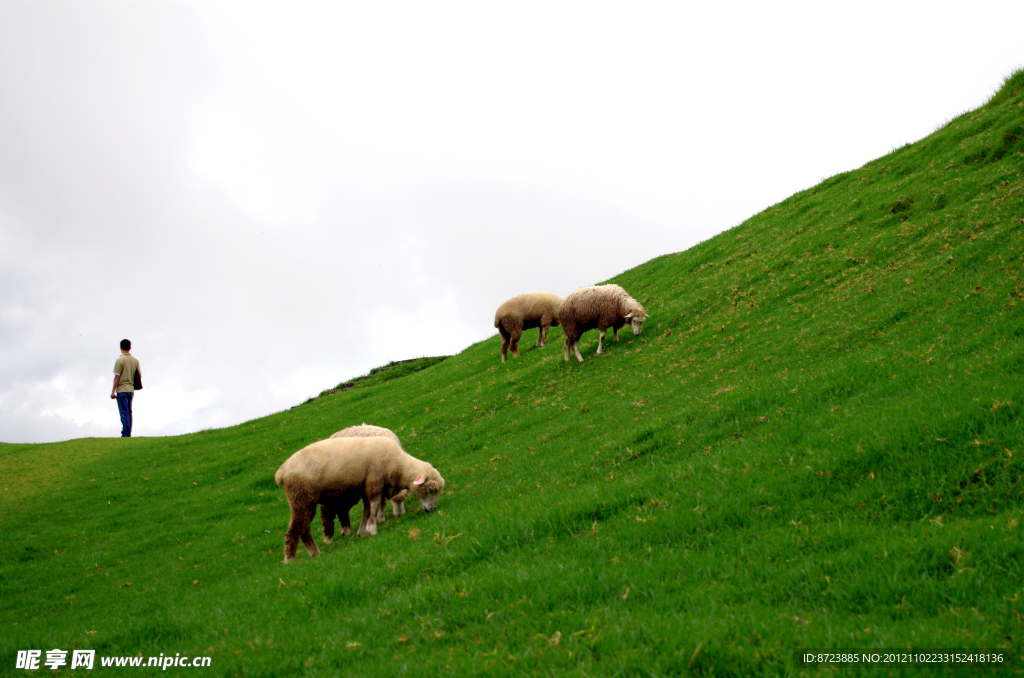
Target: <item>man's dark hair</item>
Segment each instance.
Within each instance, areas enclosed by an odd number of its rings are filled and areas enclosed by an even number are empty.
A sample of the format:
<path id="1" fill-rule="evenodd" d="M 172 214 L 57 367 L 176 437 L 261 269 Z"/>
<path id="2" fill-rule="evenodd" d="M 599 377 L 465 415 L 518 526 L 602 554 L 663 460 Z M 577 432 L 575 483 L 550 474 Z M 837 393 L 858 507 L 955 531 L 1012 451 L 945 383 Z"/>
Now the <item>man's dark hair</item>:
<path id="1" fill-rule="evenodd" d="M 126 351 L 130 351 L 131 347 L 131 343 L 129 339 L 124 339 L 120 341 L 120 349 Z"/>

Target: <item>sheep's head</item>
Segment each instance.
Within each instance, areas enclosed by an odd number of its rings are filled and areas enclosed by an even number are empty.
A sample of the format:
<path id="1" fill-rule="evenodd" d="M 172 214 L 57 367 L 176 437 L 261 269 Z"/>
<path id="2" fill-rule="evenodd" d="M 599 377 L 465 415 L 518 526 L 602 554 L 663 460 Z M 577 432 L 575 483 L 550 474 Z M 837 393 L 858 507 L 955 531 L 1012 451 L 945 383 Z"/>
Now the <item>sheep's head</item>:
<path id="1" fill-rule="evenodd" d="M 427 472 L 414 480 L 410 488 L 411 493 L 418 498 L 423 509 L 428 512 L 436 508 L 439 496 L 443 489 L 445 482 L 438 472 L 433 467 L 428 465 Z"/>
<path id="2" fill-rule="evenodd" d="M 638 303 L 635 310 L 630 311 L 624 318 L 630 321 L 635 336 L 640 336 L 643 324 L 647 317 L 649 317 L 641 306 Z"/>

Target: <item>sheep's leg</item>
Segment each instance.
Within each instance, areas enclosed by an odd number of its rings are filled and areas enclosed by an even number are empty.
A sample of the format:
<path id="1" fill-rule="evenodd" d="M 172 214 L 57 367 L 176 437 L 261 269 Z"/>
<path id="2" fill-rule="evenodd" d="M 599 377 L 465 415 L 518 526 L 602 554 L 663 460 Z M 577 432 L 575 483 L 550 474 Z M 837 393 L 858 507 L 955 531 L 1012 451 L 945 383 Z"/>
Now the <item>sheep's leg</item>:
<path id="1" fill-rule="evenodd" d="M 323 528 L 323 540 L 325 544 L 329 544 L 332 542 L 334 534 L 334 526 L 335 508 L 325 504 L 321 506 L 321 520 Z"/>
<path id="2" fill-rule="evenodd" d="M 310 530 L 310 524 L 316 508 L 316 502 L 308 503 L 299 500 L 300 498 L 289 497 L 292 513 L 288 529 L 285 536 L 285 552 L 284 563 L 289 563 L 294 560 L 297 550 L 297 546 L 300 539 L 306 547 L 310 556 L 318 556 L 320 552 L 313 540 Z"/>
<path id="3" fill-rule="evenodd" d="M 315 515 L 317 506 L 317 502 L 312 502 L 307 509 L 306 517 L 304 521 L 303 529 L 300 535 L 309 555 L 313 557 L 320 555 L 320 551 L 316 545 L 311 533 L 310 527 L 312 519 Z"/>
<path id="4" fill-rule="evenodd" d="M 381 494 L 378 492 L 372 495 L 368 494 L 363 498 L 364 505 L 363 518 L 358 534 L 361 537 L 372 536 L 377 534 L 377 516 L 380 510 Z"/>
<path id="5" fill-rule="evenodd" d="M 351 506 L 345 506 L 338 512 L 338 516 L 342 529 L 342 535 L 347 537 L 347 536 L 351 535 L 351 531 L 350 512 Z"/>
<path id="6" fill-rule="evenodd" d="M 359 536 L 377 535 L 377 520 L 382 508 L 381 506 L 385 484 L 381 478 L 368 478 L 365 483 L 362 497 L 364 509 L 363 514 L 363 520 L 360 527 Z"/>
<path id="7" fill-rule="evenodd" d="M 499 324 L 499 333 L 501 337 L 501 354 L 503 364 L 507 359 L 507 355 L 510 339 L 510 335 L 503 326 Z"/>
<path id="8" fill-rule="evenodd" d="M 570 359 L 570 343 L 567 337 L 564 346 L 564 359 L 567 363 Z"/>
<path id="9" fill-rule="evenodd" d="M 538 333 L 538 338 L 535 346 L 539 347 L 543 347 L 546 343 L 546 339 L 548 326 L 542 323 L 539 328 Z"/>
<path id="10" fill-rule="evenodd" d="M 285 536 L 284 547 L 284 563 L 287 564 L 293 561 L 297 551 L 297 547 L 299 539 L 298 534 L 298 526 L 299 522 L 293 511 Z"/>
<path id="11" fill-rule="evenodd" d="M 573 343 L 573 350 L 579 362 L 583 362 L 584 361 L 582 356 L 579 350 L 578 343 L 578 341 Z"/>
<path id="12" fill-rule="evenodd" d="M 597 349 L 597 353 L 599 356 L 602 352 L 603 340 L 606 333 L 606 329 L 601 329 L 599 332 L 599 343 Z"/>
<path id="13" fill-rule="evenodd" d="M 399 516 L 404 515 L 406 511 L 404 507 L 404 501 L 408 498 L 409 493 L 408 489 L 404 489 L 391 497 L 391 500 L 393 512 L 396 518 Z"/>
<path id="14" fill-rule="evenodd" d="M 377 534 L 377 517 L 382 513 L 381 500 L 379 494 L 377 497 L 370 499 L 370 516 L 366 526 L 366 533 L 371 536 Z"/>
<path id="15" fill-rule="evenodd" d="M 617 327 L 613 327 L 613 335 L 614 341 L 618 343 L 619 341 L 618 334 L 617 336 L 618 329 Z"/>
<path id="16" fill-rule="evenodd" d="M 383 522 L 386 520 L 386 516 L 385 509 L 386 501 L 382 496 L 380 503 L 379 508 L 377 513 L 376 522 Z"/>
<path id="17" fill-rule="evenodd" d="M 362 537 L 366 536 L 367 525 L 369 521 L 369 500 L 364 496 L 363 499 L 363 508 L 361 521 L 357 532 L 357 536 Z"/>
<path id="18" fill-rule="evenodd" d="M 522 331 L 520 327 L 514 327 L 511 333 L 511 341 L 510 346 L 513 357 L 519 357 L 518 343 L 521 337 Z"/>

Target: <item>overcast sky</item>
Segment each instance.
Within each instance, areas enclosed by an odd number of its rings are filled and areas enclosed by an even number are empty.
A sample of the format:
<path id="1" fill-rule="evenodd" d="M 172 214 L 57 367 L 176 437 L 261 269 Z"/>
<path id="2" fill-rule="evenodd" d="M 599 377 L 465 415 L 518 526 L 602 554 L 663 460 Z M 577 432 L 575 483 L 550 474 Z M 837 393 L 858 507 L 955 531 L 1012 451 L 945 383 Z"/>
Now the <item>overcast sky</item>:
<path id="1" fill-rule="evenodd" d="M 454 353 L 495 333 L 492 313 L 505 298 L 528 290 L 566 294 L 665 253 L 687 249 L 795 192 L 924 136 L 962 111 L 981 105 L 1024 60 L 1024 2 L 941 3 L 929 2 L 581 3 L 350 3 L 0 2 L 0 441 L 30 443 L 119 434 L 120 422 L 109 392 L 119 339 L 131 338 L 147 384 L 135 401 L 136 435 L 166 435 L 228 425 L 278 411 L 389 360 Z"/>

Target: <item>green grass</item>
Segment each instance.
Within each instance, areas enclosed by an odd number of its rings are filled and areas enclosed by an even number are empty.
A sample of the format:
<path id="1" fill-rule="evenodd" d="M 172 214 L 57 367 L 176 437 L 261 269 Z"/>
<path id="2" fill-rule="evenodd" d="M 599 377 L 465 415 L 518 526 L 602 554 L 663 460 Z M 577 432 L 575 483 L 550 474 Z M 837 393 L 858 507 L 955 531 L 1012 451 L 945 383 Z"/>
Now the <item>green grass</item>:
<path id="1" fill-rule="evenodd" d="M 689 251 L 663 256 L 614 278 L 653 313 L 639 339 L 628 333 L 596 357 L 596 331 L 580 342 L 586 363 L 563 363 L 559 328 L 541 350 L 528 331 L 521 357 L 501 365 L 497 335 L 442 361 L 417 362 L 375 374 L 352 388 L 243 425 L 170 438 L 79 440 L 53 445 L 1 445 L 0 672 L 12 673 L 17 649 L 92 648 L 100 655 L 210 654 L 209 675 L 817 675 L 831 672 L 794 663 L 794 648 L 1000 648 L 1024 671 L 1023 430 L 1024 72 L 1018 72 L 986 106 L 956 118 L 927 138 L 801 192 Z M 280 560 L 289 511 L 272 473 L 301 446 L 363 421 L 393 428 L 411 454 L 433 463 L 448 480 L 437 514 L 424 514 L 416 505 L 370 540 L 342 539 L 285 567 Z M 917 675 L 919 671 L 860 666 L 841 670 L 844 675 Z"/>

